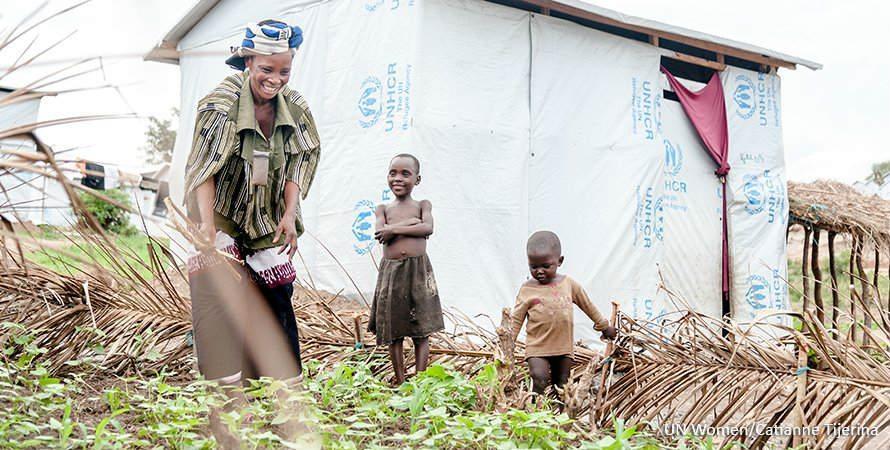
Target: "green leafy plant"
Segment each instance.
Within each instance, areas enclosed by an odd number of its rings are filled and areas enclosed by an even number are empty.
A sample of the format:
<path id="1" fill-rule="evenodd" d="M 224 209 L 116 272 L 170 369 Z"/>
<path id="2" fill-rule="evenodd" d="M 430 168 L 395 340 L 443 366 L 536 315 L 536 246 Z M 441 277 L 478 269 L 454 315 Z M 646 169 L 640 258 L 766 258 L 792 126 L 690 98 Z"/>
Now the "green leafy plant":
<path id="1" fill-rule="evenodd" d="M 52 377 L 41 360 L 44 350 L 35 345 L 36 332 L 12 323 L 2 324 L 3 359 L 0 369 L 0 448 L 88 448 L 105 449 L 144 448 L 211 449 L 220 447 L 209 424 L 210 411 L 218 411 L 222 425 L 243 448 L 417 449 L 584 449 L 609 450 L 666 448 L 664 444 L 619 421 L 596 436 L 578 435 L 578 424 L 542 404 L 523 410 L 494 411 L 488 403 L 477 398 L 477 386 L 496 382 L 496 372 L 484 370 L 472 380 L 447 366 L 434 365 L 396 389 L 385 384 L 374 373 L 381 367 L 381 359 L 349 360 L 329 368 L 318 361 L 307 361 L 304 381 L 298 387 L 269 379 L 253 380 L 250 386 L 225 393 L 213 383 L 163 372 L 147 377 L 103 379 L 98 388 L 86 372 L 63 378 Z M 714 448 L 712 440 L 689 438 L 678 441 L 679 448 Z M 102 367 L 95 360 L 92 367 Z"/>
<path id="2" fill-rule="evenodd" d="M 137 230 L 130 224 L 128 212 L 124 209 L 92 194 L 88 193 L 80 193 L 80 199 L 84 202 L 86 209 L 98 222 L 101 227 L 108 232 L 126 235 L 133 235 Z M 103 191 L 103 195 L 123 205 L 130 206 L 131 204 L 130 199 L 127 194 L 120 190 L 116 189 L 112 189 Z"/>

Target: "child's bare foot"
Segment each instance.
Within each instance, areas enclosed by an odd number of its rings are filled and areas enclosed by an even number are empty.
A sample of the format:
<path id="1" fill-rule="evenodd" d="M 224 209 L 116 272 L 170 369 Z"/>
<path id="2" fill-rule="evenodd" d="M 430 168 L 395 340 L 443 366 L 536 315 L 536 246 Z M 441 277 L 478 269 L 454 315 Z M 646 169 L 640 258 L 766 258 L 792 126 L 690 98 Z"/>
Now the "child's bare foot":
<path id="1" fill-rule="evenodd" d="M 212 407 L 210 411 L 209 420 L 209 425 L 211 433 L 217 443 L 219 448 L 223 450 L 234 450 L 240 448 L 240 440 L 230 432 L 228 428 L 222 421 L 220 415 L 220 411 L 218 408 Z"/>
<path id="2" fill-rule="evenodd" d="M 392 387 L 396 388 L 404 384 L 407 378 L 406 376 L 402 376 L 400 377 L 397 373 L 396 375 L 392 377 L 392 382 L 390 383 L 390 387 Z"/>

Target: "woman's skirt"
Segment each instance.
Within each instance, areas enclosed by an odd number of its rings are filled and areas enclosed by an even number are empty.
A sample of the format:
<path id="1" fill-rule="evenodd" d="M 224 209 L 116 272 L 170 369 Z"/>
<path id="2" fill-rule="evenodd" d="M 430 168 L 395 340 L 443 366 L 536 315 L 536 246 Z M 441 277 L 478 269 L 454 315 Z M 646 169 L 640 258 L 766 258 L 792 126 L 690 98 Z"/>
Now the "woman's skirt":
<path id="1" fill-rule="evenodd" d="M 287 379 L 299 376 L 301 365 L 298 330 L 291 301 L 295 276 L 294 268 L 285 256 L 277 254 L 278 248 L 253 252 L 242 247 L 226 234 L 218 231 L 216 247 L 233 258 L 227 263 L 221 255 L 193 253 L 189 259 L 189 277 L 194 343 L 199 369 L 206 379 L 229 384 L 265 376 L 281 379 Z"/>

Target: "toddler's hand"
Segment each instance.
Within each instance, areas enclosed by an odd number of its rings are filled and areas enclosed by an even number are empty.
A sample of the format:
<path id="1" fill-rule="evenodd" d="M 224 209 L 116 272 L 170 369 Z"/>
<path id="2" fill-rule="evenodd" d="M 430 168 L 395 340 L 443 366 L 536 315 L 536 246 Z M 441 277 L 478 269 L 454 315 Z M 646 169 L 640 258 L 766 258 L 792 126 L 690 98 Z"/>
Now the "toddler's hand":
<path id="1" fill-rule="evenodd" d="M 602 339 L 612 340 L 613 338 L 614 340 L 617 335 L 617 331 L 615 327 L 610 326 L 603 330 L 602 335 Z"/>

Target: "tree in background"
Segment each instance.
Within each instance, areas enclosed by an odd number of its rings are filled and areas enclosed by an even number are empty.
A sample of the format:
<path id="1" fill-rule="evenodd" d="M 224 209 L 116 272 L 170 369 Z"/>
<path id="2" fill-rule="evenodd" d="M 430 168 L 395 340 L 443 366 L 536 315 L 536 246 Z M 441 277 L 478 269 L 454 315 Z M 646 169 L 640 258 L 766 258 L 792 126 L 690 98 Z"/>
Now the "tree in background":
<path id="1" fill-rule="evenodd" d="M 87 192 L 83 192 L 79 194 L 86 207 L 86 211 L 94 217 L 102 228 L 107 231 L 113 233 L 127 235 L 132 235 L 137 231 L 130 223 L 129 218 L 129 214 L 126 210 L 106 201 Z M 101 191 L 103 194 L 122 205 L 131 206 L 132 204 L 127 194 L 118 189 Z"/>
<path id="2" fill-rule="evenodd" d="M 149 124 L 148 130 L 145 133 L 147 143 L 144 149 L 147 156 L 147 162 L 155 165 L 164 163 L 168 163 L 172 161 L 173 149 L 176 137 L 176 130 L 173 125 L 171 119 L 163 119 L 152 116 L 148 118 Z M 178 121 L 179 115 L 178 109 L 174 108 L 171 115 Z"/>
<path id="3" fill-rule="evenodd" d="M 871 181 L 880 186 L 884 186 L 885 182 L 890 181 L 890 160 L 882 162 L 873 164 L 872 167 L 872 172 L 870 176 L 869 174 L 868 180 Z"/>

